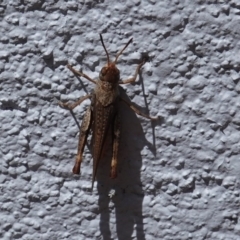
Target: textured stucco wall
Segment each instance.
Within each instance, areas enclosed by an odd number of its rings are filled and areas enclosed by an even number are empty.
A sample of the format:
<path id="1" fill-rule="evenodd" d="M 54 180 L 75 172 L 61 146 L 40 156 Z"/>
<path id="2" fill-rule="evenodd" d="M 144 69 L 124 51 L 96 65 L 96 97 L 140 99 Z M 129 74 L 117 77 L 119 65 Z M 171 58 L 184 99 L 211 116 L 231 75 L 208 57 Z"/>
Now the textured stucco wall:
<path id="1" fill-rule="evenodd" d="M 240 193 L 239 189 L 240 167 L 240 116 L 239 109 L 240 75 L 240 0 L 127 0 L 105 1 L 3 0 L 0 4 L 0 189 L 0 239 L 35 239 L 54 240 L 69 239 L 73 240 L 86 239 L 130 239 L 147 240 L 156 239 L 173 240 L 194 239 L 229 240 L 240 239 Z M 74 110 L 74 115 L 58 106 L 58 100 L 74 101 L 92 90 L 94 85 L 84 79 L 77 79 L 66 67 L 67 61 L 95 79 L 107 59 L 98 37 L 101 32 L 111 57 L 133 36 L 134 40 L 117 63 L 123 79 L 133 75 L 142 55 L 149 55 L 149 60 L 143 68 L 136 84 L 123 86 L 124 91 L 132 101 L 138 104 L 143 111 L 162 117 L 161 121 L 154 122 L 138 117 L 123 105 L 121 109 L 122 115 L 122 136 L 119 158 L 119 177 L 115 180 L 109 180 L 109 163 L 105 159 L 101 164 L 93 192 L 91 194 L 92 160 L 90 140 L 85 150 L 81 177 L 71 174 L 77 149 L 78 129 L 74 116 L 79 124 L 90 101 L 86 101 Z M 115 193 L 111 198 L 108 193 Z"/>

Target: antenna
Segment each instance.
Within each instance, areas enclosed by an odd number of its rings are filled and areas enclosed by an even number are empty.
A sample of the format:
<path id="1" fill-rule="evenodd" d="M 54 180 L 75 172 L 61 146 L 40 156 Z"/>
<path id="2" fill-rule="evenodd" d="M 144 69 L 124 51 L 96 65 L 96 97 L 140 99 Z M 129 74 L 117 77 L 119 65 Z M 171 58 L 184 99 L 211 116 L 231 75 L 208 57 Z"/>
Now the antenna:
<path id="1" fill-rule="evenodd" d="M 108 66 L 110 62 L 109 55 L 103 41 L 102 35 L 100 33 L 100 39 L 103 47 L 106 53 L 107 56 Z"/>
<path id="2" fill-rule="evenodd" d="M 116 65 L 116 61 L 117 63 L 118 58 L 127 47 L 132 41 L 133 39 L 132 37 L 125 46 L 117 55 L 114 62 Z"/>

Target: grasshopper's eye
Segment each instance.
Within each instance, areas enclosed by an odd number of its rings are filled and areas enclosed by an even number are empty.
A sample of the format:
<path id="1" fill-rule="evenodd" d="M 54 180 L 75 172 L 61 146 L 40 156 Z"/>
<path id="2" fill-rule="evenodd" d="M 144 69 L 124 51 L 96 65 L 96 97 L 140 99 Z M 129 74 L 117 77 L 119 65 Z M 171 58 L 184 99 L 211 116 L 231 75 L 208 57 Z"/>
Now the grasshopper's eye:
<path id="1" fill-rule="evenodd" d="M 101 70 L 101 75 L 104 76 L 105 76 L 107 72 L 107 68 L 105 67 L 104 66 Z"/>

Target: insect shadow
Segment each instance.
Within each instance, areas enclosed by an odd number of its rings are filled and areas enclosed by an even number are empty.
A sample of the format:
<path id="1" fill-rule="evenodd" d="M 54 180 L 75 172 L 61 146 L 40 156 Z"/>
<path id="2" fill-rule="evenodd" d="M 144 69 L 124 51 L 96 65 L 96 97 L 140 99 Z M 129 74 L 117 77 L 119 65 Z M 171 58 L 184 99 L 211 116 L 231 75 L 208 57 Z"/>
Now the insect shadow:
<path id="1" fill-rule="evenodd" d="M 143 129 L 141 125 L 140 118 L 144 121 L 147 121 L 150 127 L 150 121 L 137 116 L 134 112 L 123 103 L 119 107 L 121 119 L 121 137 L 118 156 L 119 160 L 118 175 L 117 179 L 109 179 L 110 166 L 111 156 L 111 144 L 108 144 L 108 148 L 106 150 L 109 154 L 103 160 L 99 167 L 97 177 L 97 187 L 99 198 L 100 230 L 104 240 L 115 239 L 130 239 L 135 228 L 137 240 L 145 240 L 145 237 L 143 227 L 142 204 L 144 196 L 144 192 L 142 188 L 141 177 L 142 160 L 141 151 L 147 144 L 152 149 L 155 147 L 145 138 Z M 117 236 L 111 236 L 110 214 L 113 209 L 110 208 L 112 201 L 115 211 Z M 121 96 L 126 99 L 128 98 L 124 90 L 120 87 Z M 108 196 L 111 189 L 115 192 L 114 196 Z"/>

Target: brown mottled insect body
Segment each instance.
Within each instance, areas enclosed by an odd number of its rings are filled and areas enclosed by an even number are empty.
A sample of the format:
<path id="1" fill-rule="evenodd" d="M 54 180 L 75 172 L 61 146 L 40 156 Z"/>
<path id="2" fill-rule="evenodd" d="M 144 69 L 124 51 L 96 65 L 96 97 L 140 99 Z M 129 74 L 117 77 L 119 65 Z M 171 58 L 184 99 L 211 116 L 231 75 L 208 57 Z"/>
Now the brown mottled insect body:
<path id="1" fill-rule="evenodd" d="M 113 102 L 106 106 L 102 105 L 103 104 L 99 101 L 94 102 L 93 122 L 93 161 L 94 159 L 93 168 L 93 178 L 95 178 L 97 169 L 98 169 L 98 165 L 101 158 L 104 145 L 107 135 L 108 131 L 111 126 L 112 122 L 114 121 L 117 116 L 116 106 L 117 104 L 117 100 L 116 98 Z"/>
<path id="2" fill-rule="evenodd" d="M 101 70 L 98 81 L 93 80 L 85 74 L 76 70 L 69 65 L 67 67 L 76 74 L 85 78 L 94 83 L 95 87 L 93 93 L 85 96 L 81 98 L 76 102 L 72 104 L 64 103 L 60 102 L 59 105 L 64 108 L 72 110 L 86 99 L 91 98 L 91 105 L 86 112 L 82 121 L 79 138 L 77 155 L 74 167 L 73 168 L 73 173 L 78 174 L 80 173 L 80 165 L 81 165 L 84 148 L 90 128 L 92 128 L 93 136 L 93 167 L 92 188 L 95 179 L 99 163 L 102 157 L 104 146 L 108 132 L 112 127 L 113 144 L 113 148 L 110 177 L 115 179 L 117 176 L 118 154 L 120 135 L 120 128 L 119 113 L 118 111 L 120 102 L 123 102 L 138 114 L 149 119 L 157 119 L 148 116 L 142 113 L 130 103 L 120 97 L 118 85 L 135 82 L 138 73 L 140 69 L 145 62 L 139 64 L 133 77 L 124 81 L 120 81 L 120 73 L 116 66 L 117 59 L 131 42 L 131 38 L 123 49 L 118 53 L 114 61 L 110 62 L 108 53 L 105 46 L 101 34 L 100 38 L 103 46 L 106 53 L 108 62 Z"/>

